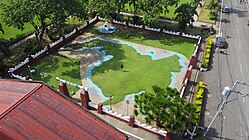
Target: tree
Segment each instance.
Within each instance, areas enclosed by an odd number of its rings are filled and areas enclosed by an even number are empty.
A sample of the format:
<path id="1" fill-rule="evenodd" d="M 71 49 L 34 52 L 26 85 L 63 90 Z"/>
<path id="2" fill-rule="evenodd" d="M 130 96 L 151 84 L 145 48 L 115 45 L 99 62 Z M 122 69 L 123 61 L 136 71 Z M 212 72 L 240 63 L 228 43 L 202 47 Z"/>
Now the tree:
<path id="1" fill-rule="evenodd" d="M 143 17 L 143 20 L 144 24 L 148 24 L 158 19 L 162 13 L 167 13 L 168 11 L 168 6 L 177 6 L 179 0 L 140 0 L 138 3 L 139 6 L 138 6 L 141 13 Z"/>
<path id="2" fill-rule="evenodd" d="M 29 23 L 34 27 L 35 31 L 36 39 L 39 45 L 43 46 L 43 36 L 46 29 L 49 25 L 49 23 L 53 23 L 53 26 L 58 27 L 65 25 L 66 18 L 70 16 L 71 15 L 76 16 L 82 19 L 85 17 L 86 13 L 85 8 L 86 10 L 86 5 L 84 0 L 65 0 L 61 1 L 53 0 L 28 0 L 16 1 L 8 0 L 7 4 L 2 4 L 3 12 L 3 21 L 9 26 L 13 26 L 19 29 L 23 30 L 24 28 L 25 23 Z"/>
<path id="3" fill-rule="evenodd" d="M 186 4 L 183 4 L 176 9 L 174 13 L 175 14 L 176 14 L 175 20 L 178 21 L 178 25 L 180 30 L 184 30 L 187 26 L 187 24 L 191 24 L 194 21 L 193 16 L 194 14 L 198 15 L 195 9 L 195 7 L 188 3 L 184 3 Z"/>
<path id="4" fill-rule="evenodd" d="M 0 22 L 0 30 L 2 33 L 3 35 L 4 33 L 4 31 L 2 27 L 2 24 Z"/>
<path id="5" fill-rule="evenodd" d="M 136 22 L 137 22 L 138 18 L 137 15 L 136 15 L 139 10 L 139 9 L 138 5 L 139 6 L 138 2 L 140 1 L 138 0 L 128 0 L 128 3 L 130 7 L 133 7 L 133 21 Z"/>
<path id="6" fill-rule="evenodd" d="M 122 9 L 124 9 L 126 3 L 128 3 L 128 0 L 116 0 L 117 8 L 117 14 L 119 15 Z"/>
<path id="7" fill-rule="evenodd" d="M 147 123 L 156 122 L 157 127 L 163 128 L 168 131 L 171 131 L 175 133 L 180 131 L 185 125 L 188 121 L 189 113 L 193 112 L 194 110 L 194 105 L 190 103 L 189 103 L 184 99 L 180 97 L 180 93 L 175 89 L 170 88 L 168 87 L 165 89 L 155 86 L 153 86 L 154 93 L 145 92 L 145 93 L 138 95 L 135 96 L 135 103 L 134 107 L 135 107 L 134 113 L 136 116 L 140 114 L 144 116 Z"/>
<path id="8" fill-rule="evenodd" d="M 103 18 L 108 21 L 112 19 L 112 17 L 113 19 L 115 14 L 116 16 L 116 10 L 118 9 L 117 6 L 116 0 L 89 0 L 89 7 L 90 13 L 97 12 L 99 16 Z"/>
<path id="9" fill-rule="evenodd" d="M 190 3 L 195 7 L 197 7 L 199 4 L 202 8 L 202 5 L 201 0 L 194 0 Z"/>

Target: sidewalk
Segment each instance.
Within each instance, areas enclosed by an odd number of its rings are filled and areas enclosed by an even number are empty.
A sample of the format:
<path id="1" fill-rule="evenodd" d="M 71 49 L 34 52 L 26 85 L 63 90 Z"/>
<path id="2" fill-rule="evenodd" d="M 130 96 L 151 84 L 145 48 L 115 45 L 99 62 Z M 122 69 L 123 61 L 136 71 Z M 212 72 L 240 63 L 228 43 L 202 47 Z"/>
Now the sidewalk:
<path id="1" fill-rule="evenodd" d="M 128 124 L 121 121 L 113 118 L 109 116 L 105 115 L 98 114 L 97 111 L 89 110 L 93 113 L 99 117 L 112 125 L 124 133 L 129 137 L 129 140 L 143 140 L 141 139 L 148 140 L 162 140 L 164 139 L 158 136 L 148 132 L 142 129 L 137 128 L 133 128 L 128 125 Z"/>

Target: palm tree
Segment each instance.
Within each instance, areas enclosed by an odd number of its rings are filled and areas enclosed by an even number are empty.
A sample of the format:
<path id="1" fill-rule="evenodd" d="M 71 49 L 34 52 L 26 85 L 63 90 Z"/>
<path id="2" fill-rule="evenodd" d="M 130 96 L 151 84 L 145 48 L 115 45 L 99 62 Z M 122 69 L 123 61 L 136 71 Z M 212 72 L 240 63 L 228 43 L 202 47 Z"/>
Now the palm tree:
<path id="1" fill-rule="evenodd" d="M 178 21 L 178 25 L 180 30 L 184 30 L 187 26 L 187 24 L 191 24 L 194 21 L 193 16 L 194 14 L 198 15 L 196 9 L 195 11 L 195 7 L 188 3 L 184 3 L 186 4 L 183 4 L 176 9 L 174 13 L 175 14 L 176 14 L 175 20 Z"/>

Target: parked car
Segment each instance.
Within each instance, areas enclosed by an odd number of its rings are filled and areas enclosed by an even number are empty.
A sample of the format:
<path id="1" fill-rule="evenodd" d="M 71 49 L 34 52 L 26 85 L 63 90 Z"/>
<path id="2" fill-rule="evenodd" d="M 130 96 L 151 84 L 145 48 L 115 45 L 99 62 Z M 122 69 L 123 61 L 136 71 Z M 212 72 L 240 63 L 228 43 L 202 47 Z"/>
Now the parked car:
<path id="1" fill-rule="evenodd" d="M 226 44 L 225 38 L 223 37 L 217 37 L 216 40 L 215 46 L 220 48 L 224 48 Z"/>
<path id="2" fill-rule="evenodd" d="M 223 13 L 229 13 L 229 7 L 227 5 L 223 5 L 222 10 Z"/>

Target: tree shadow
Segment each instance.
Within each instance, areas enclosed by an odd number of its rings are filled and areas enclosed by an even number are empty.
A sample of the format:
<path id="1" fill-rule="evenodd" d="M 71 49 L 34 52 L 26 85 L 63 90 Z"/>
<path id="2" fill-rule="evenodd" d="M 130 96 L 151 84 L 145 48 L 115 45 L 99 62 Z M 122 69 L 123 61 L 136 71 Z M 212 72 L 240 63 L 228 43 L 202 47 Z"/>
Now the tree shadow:
<path id="1" fill-rule="evenodd" d="M 100 73 L 104 73 L 107 71 L 112 70 L 116 71 L 117 70 L 121 70 L 121 65 L 123 65 L 125 67 L 123 62 L 126 58 L 125 53 L 122 47 L 123 47 L 122 45 L 114 43 L 107 42 L 105 41 L 96 40 L 87 45 L 93 47 L 99 46 L 103 46 L 103 48 L 98 52 L 101 53 L 103 55 L 110 55 L 114 57 L 105 62 L 102 57 L 101 61 L 100 59 L 101 63 L 100 66 L 95 67 L 92 73 L 93 76 Z M 95 56 L 91 56 L 92 58 L 97 57 L 99 57 L 99 54 L 96 53 Z M 124 46 L 127 47 L 129 46 Z"/>
<path id="2" fill-rule="evenodd" d="M 72 69 L 68 71 L 66 71 L 61 73 L 61 75 L 71 77 L 73 79 L 79 79 L 79 77 L 80 73 L 78 69 Z"/>
<path id="3" fill-rule="evenodd" d="M 33 65 L 36 69 L 37 70 L 41 72 L 49 72 L 54 71 L 59 68 L 58 61 L 59 63 L 59 61 L 58 57 L 54 57 L 50 56 L 49 57 L 45 57 L 34 63 Z"/>
<path id="4" fill-rule="evenodd" d="M 247 9 L 243 10 L 238 9 L 234 8 L 231 7 L 230 10 L 230 14 L 234 14 L 238 16 L 239 17 L 244 18 L 242 17 L 247 17 L 248 12 Z"/>

